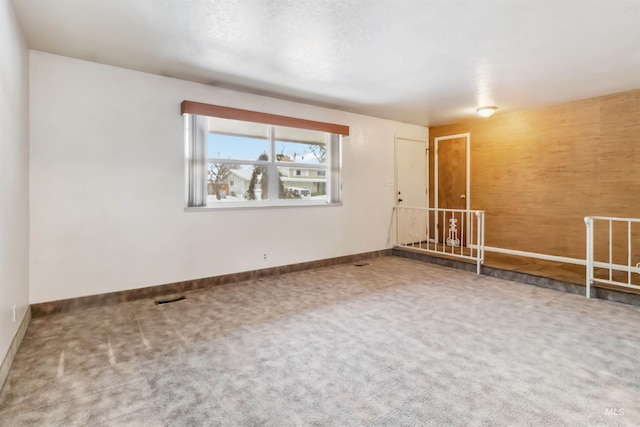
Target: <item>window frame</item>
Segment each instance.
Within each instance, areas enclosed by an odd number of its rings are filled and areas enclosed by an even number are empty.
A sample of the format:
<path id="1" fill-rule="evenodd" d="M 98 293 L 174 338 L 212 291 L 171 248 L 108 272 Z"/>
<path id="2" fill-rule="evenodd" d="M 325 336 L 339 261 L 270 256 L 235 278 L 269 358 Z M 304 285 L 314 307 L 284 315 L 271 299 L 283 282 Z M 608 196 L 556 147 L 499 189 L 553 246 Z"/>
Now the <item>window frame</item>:
<path id="1" fill-rule="evenodd" d="M 188 101 L 184 101 L 180 107 L 185 121 L 186 204 L 185 210 L 249 209 L 273 207 L 320 206 L 334 206 L 342 204 L 342 184 L 341 179 L 342 159 L 341 152 L 342 136 L 349 136 L 349 127 L 346 126 L 294 118 Z M 269 145 L 270 149 L 269 160 L 245 160 L 211 157 L 207 156 L 207 143 L 208 135 L 212 131 L 208 128 L 207 117 L 213 117 L 268 125 Z M 209 164 L 263 165 L 267 169 L 269 176 L 269 200 L 248 200 L 224 202 L 211 202 L 207 189 L 208 185 L 207 173 Z M 327 152 L 325 163 L 319 164 L 286 161 L 278 160 L 275 151 L 277 127 L 296 128 L 325 133 Z M 322 200 L 304 199 L 282 199 L 271 195 L 279 195 L 279 168 L 302 169 L 324 171 L 326 198 Z"/>

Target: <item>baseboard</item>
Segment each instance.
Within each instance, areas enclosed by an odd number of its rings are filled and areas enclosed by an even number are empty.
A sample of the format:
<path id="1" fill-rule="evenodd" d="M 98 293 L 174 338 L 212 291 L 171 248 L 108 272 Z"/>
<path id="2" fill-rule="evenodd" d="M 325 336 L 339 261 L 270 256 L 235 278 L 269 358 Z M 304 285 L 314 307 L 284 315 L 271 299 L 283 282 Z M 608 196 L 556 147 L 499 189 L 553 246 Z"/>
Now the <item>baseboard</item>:
<path id="1" fill-rule="evenodd" d="M 18 350 L 23 340 L 31 320 L 32 316 L 31 308 L 27 306 L 27 309 L 9 347 L 8 351 L 0 365 L 0 389 L 1 391 L 7 379 L 10 370 Z"/>
<path id="2" fill-rule="evenodd" d="M 525 251 L 508 249 L 488 246 L 485 246 L 485 251 L 525 257 L 528 258 L 532 258 L 571 264 L 582 265 L 586 266 L 586 260 L 584 259 L 573 258 L 569 257 L 553 255 Z"/>
<path id="3" fill-rule="evenodd" d="M 443 254 L 438 254 L 438 256 L 427 253 L 425 251 L 408 247 L 404 247 L 400 248 L 394 248 L 391 255 L 420 261 L 438 265 L 472 272 L 476 272 L 477 268 L 476 263 L 473 264 L 469 262 Z"/>
<path id="4" fill-rule="evenodd" d="M 32 304 L 31 309 L 34 318 L 71 311 L 76 309 L 118 304 L 124 302 L 184 292 L 219 285 L 244 281 L 293 272 L 306 270 L 390 255 L 393 249 L 375 251 L 293 264 L 243 272 L 191 280 L 135 289 L 54 301 Z"/>

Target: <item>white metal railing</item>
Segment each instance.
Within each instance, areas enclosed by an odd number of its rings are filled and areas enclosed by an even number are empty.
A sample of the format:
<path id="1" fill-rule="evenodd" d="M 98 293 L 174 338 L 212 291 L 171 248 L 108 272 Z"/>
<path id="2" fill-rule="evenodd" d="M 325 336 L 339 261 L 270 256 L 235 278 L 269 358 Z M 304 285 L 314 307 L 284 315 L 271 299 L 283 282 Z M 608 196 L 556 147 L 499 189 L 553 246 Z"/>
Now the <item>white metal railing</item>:
<path id="1" fill-rule="evenodd" d="M 596 282 L 636 289 L 640 289 L 640 218 L 626 218 L 590 216 L 584 218 L 586 226 L 586 297 L 591 298 L 590 287 Z M 606 235 L 608 246 L 597 246 Z M 596 274 L 596 268 L 603 269 L 604 277 Z M 604 253 L 595 253 L 596 248 L 609 249 Z M 602 227 L 597 234 L 594 229 L 599 223 Z M 626 275 L 626 281 L 620 280 Z"/>
<path id="2" fill-rule="evenodd" d="M 426 252 L 446 255 L 475 261 L 477 265 L 477 274 L 481 273 L 481 266 L 484 262 L 484 211 L 474 210 L 407 207 L 396 207 L 396 246 L 410 248 Z"/>

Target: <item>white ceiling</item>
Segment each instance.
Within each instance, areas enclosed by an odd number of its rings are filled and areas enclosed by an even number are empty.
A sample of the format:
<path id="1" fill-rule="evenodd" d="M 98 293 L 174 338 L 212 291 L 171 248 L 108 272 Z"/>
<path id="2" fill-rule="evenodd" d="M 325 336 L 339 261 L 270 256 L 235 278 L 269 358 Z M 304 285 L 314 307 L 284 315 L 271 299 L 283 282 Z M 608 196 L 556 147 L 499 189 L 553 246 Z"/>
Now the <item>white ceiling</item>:
<path id="1" fill-rule="evenodd" d="M 543 106 L 640 87 L 640 0 L 469 0 L 151 0 L 13 0 L 13 5 L 32 49 L 158 74 L 421 125 L 435 125 L 451 122 L 473 115 L 479 105 L 498 105 L 501 112 Z"/>

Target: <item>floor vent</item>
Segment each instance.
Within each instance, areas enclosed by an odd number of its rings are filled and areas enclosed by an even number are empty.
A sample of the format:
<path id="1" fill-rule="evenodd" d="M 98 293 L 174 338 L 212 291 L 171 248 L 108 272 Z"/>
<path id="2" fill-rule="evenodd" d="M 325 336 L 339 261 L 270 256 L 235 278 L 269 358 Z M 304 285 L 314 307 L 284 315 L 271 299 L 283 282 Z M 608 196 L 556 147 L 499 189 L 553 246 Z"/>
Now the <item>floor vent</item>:
<path id="1" fill-rule="evenodd" d="M 177 297 L 169 299 L 159 300 L 155 301 L 155 304 L 158 305 L 171 303 L 184 300 L 187 298 L 184 296 L 180 296 L 178 297 Z"/>
<path id="2" fill-rule="evenodd" d="M 362 263 L 358 263 L 354 264 L 354 266 L 359 267 L 367 266 L 371 264 L 364 262 Z"/>

